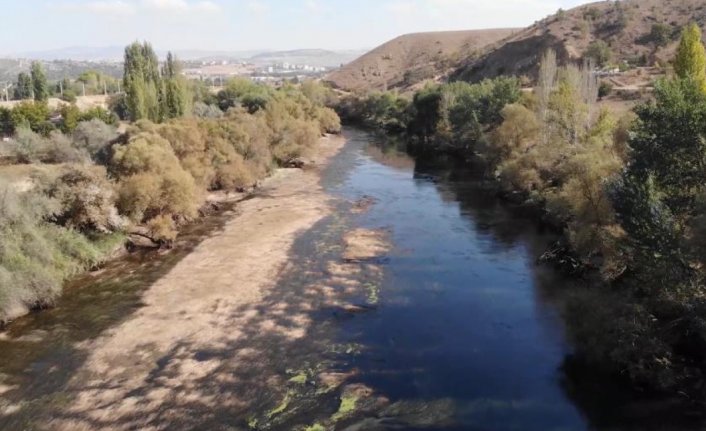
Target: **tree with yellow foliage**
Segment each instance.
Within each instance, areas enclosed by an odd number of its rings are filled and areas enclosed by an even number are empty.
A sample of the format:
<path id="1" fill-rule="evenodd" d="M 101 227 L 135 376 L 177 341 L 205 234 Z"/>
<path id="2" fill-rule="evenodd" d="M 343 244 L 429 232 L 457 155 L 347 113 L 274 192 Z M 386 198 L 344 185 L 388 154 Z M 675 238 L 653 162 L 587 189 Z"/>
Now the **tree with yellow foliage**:
<path id="1" fill-rule="evenodd" d="M 674 63 L 674 68 L 677 75 L 683 79 L 691 79 L 695 81 L 699 87 L 706 93 L 706 50 L 702 42 L 702 31 L 696 23 L 692 23 L 684 29 Z"/>

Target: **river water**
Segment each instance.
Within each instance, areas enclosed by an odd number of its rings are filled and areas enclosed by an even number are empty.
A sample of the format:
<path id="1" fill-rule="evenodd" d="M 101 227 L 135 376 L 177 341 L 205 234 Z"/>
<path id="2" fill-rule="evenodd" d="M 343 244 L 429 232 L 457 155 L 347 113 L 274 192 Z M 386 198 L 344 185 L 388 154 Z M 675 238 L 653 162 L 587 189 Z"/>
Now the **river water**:
<path id="1" fill-rule="evenodd" d="M 306 424 L 323 423 L 325 429 L 370 430 L 400 429 L 423 430 L 561 430 L 686 429 L 650 412 L 649 404 L 635 402 L 631 395 L 601 378 L 569 371 L 566 365 L 572 353 L 559 312 L 562 295 L 572 283 L 535 261 L 556 237 L 512 207 L 498 199 L 473 168 L 452 159 L 427 155 L 412 156 L 361 131 L 346 130 L 348 144 L 324 172 L 321 185 L 338 201 L 335 214 L 298 238 L 292 253 L 293 271 L 283 274 L 272 296 L 286 297 L 309 284 L 325 260 L 334 258 L 343 232 L 356 227 L 385 231 L 393 248 L 379 263 L 385 272 L 376 292 L 375 307 L 364 313 L 345 315 L 321 311 L 312 315 L 318 324 L 308 340 L 293 346 L 271 346 L 284 374 L 304 363 L 323 362 L 341 372 L 352 371 L 349 383 L 363 385 L 386 403 L 359 409 L 336 418 L 342 393 L 313 390 L 290 396 L 294 401 L 275 409 L 266 389 L 247 418 L 224 414 L 214 419 L 219 426 L 198 427 L 198 416 L 193 424 L 157 424 L 164 429 L 303 429 Z M 185 231 L 176 250 L 166 256 L 140 255 L 109 264 L 102 275 L 81 277 L 70 284 L 58 307 L 20 320 L 0 339 L 0 383 L 17 388 L 0 395 L 16 407 L 0 414 L 0 430 L 33 429 L 36 418 L 50 416 L 66 402 L 62 390 L 85 358 L 74 345 L 95 337 L 120 322 L 140 305 L 140 293 L 181 259 L 204 235 L 215 232 L 231 214 L 225 212 Z M 351 214 L 351 203 L 364 197 L 375 203 L 365 213 Z"/>

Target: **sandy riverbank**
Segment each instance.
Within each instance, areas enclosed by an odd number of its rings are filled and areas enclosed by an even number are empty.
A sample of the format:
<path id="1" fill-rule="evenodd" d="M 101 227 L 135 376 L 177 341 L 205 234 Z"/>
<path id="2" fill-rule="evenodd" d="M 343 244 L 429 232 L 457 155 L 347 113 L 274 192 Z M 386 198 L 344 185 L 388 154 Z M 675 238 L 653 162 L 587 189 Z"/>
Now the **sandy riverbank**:
<path id="1" fill-rule="evenodd" d="M 66 395 L 71 400 L 61 416 L 53 418 L 46 428 L 62 430 L 113 429 L 154 429 L 145 424 L 168 421 L 164 415 L 185 415 L 187 411 L 165 411 L 160 407 L 166 404 L 187 406 L 193 402 L 203 406 L 212 403 L 237 410 L 245 405 L 246 399 L 214 399 L 202 391 L 204 378 L 225 365 L 222 358 L 210 359 L 207 354 L 198 355 L 234 343 L 247 331 L 271 332 L 291 340 L 305 337 L 308 317 L 304 314 L 287 316 L 287 325 L 274 318 L 258 319 L 259 328 L 252 328 L 251 318 L 260 312 L 254 307 L 273 286 L 287 260 L 289 251 L 298 234 L 310 228 L 331 212 L 330 198 L 319 185 L 321 168 L 343 147 L 345 140 L 341 137 L 323 138 L 312 169 L 288 169 L 279 171 L 265 182 L 257 197 L 238 204 L 237 213 L 219 232 L 206 239 L 167 274 L 148 289 L 143 298 L 144 306 L 121 325 L 79 347 L 87 352 L 87 359 L 82 369 L 69 383 Z M 229 359 L 231 367 L 258 359 L 247 349 L 242 349 Z M 227 385 L 233 373 L 215 373 Z"/>

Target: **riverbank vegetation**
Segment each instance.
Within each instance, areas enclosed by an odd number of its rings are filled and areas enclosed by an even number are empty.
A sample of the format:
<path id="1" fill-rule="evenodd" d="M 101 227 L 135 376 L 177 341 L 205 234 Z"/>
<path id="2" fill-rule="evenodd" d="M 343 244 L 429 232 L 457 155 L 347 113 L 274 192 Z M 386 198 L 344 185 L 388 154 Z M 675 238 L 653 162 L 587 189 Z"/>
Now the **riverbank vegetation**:
<path id="1" fill-rule="evenodd" d="M 706 314 L 703 234 L 706 230 L 706 96 L 706 60 L 699 27 L 692 25 L 684 29 L 674 65 L 674 76 L 657 81 L 652 99 L 620 117 L 602 108 L 598 102 L 600 87 L 589 57 L 584 64 L 559 66 L 554 52 L 544 54 L 533 91 L 522 91 L 516 78 L 503 77 L 474 84 L 459 82 L 429 85 L 409 98 L 391 92 L 352 97 L 342 100 L 338 111 L 344 120 L 408 136 L 413 144 L 450 151 L 481 160 L 504 196 L 543 210 L 545 218 L 565 229 L 566 244 L 545 255 L 547 261 L 561 261 L 569 273 L 589 279 L 588 288 L 571 290 L 565 313 L 578 355 L 588 363 L 627 378 L 640 387 L 701 395 L 706 373 Z"/>
<path id="2" fill-rule="evenodd" d="M 160 71 L 159 62 L 150 45 L 137 43 L 126 48 L 124 94 L 112 103 L 113 112 L 98 108 L 83 112 L 70 103 L 52 112 L 43 100 L 27 101 L 0 113 L 3 128 L 12 138 L 2 146 L 0 176 L 0 324 L 33 308 L 50 305 L 57 297 L 66 278 L 97 265 L 123 244 L 127 235 L 135 234 L 148 238 L 157 246 L 168 246 L 175 239 L 180 226 L 197 218 L 209 192 L 248 190 L 278 166 L 286 165 L 310 152 L 323 134 L 340 132 L 340 122 L 335 112 L 326 106 L 329 99 L 327 88 L 311 82 L 277 89 L 241 79 L 233 79 L 219 95 L 212 95 L 199 84 L 186 81 L 180 74 L 178 60 L 170 54 Z M 118 117 L 132 120 L 118 131 Z M 27 171 L 16 169 L 19 164 L 35 168 Z"/>

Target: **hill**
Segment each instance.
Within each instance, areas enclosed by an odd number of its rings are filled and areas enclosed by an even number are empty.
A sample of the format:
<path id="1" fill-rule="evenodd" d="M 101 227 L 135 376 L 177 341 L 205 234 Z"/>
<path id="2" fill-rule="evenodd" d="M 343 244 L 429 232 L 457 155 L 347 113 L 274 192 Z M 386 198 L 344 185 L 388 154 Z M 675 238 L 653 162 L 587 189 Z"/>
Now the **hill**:
<path id="1" fill-rule="evenodd" d="M 384 89 L 398 87 L 408 87 L 424 80 L 441 77 L 452 71 L 464 61 L 479 54 L 484 47 L 512 35 L 513 29 L 481 30 L 419 33 L 401 36 L 380 46 L 329 75 L 326 80 L 336 87 L 346 90 Z"/>
<path id="2" fill-rule="evenodd" d="M 608 48 L 602 51 L 609 56 L 607 64 L 637 66 L 666 65 L 673 55 L 682 27 L 692 21 L 698 22 L 703 28 L 706 21 L 706 6 L 702 0 L 625 0 L 621 1 L 606 1 L 588 4 L 566 11 L 561 11 L 511 36 L 500 43 L 486 47 L 482 56 L 468 57 L 452 76 L 452 79 L 475 81 L 504 74 L 509 74 L 531 78 L 535 77 L 539 56 L 548 48 L 553 48 L 562 62 L 579 61 L 584 58 L 590 46 L 597 41 L 604 41 Z"/>

